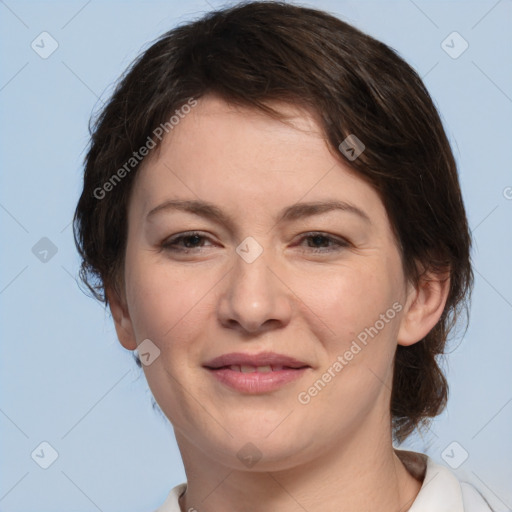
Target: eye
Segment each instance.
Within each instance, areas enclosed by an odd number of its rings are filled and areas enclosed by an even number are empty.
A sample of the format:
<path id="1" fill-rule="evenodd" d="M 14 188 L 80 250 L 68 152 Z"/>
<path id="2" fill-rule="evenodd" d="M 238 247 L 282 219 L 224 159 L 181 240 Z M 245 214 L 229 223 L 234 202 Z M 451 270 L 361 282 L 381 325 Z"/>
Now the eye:
<path id="1" fill-rule="evenodd" d="M 180 252 L 189 252 L 195 249 L 200 249 L 204 246 L 204 242 L 209 239 L 200 233 L 198 232 L 188 232 L 186 233 L 182 233 L 165 240 L 161 245 L 162 248 L 169 251 Z"/>
<path id="2" fill-rule="evenodd" d="M 211 239 L 199 232 L 185 232 L 174 236 L 165 240 L 161 245 L 164 250 L 169 251 L 187 253 L 195 250 L 199 250 L 205 247 L 212 246 L 213 244 L 204 245 Z M 312 232 L 304 235 L 299 241 L 307 243 L 308 252 L 319 253 L 324 253 L 336 251 L 350 246 L 349 242 L 343 239 L 321 232 Z"/>
<path id="3" fill-rule="evenodd" d="M 336 251 L 350 246 L 349 242 L 343 239 L 339 238 L 320 232 L 313 232 L 307 234 L 301 238 L 301 241 L 307 241 L 307 247 L 313 249 L 308 252 L 318 253 L 323 253 Z"/>

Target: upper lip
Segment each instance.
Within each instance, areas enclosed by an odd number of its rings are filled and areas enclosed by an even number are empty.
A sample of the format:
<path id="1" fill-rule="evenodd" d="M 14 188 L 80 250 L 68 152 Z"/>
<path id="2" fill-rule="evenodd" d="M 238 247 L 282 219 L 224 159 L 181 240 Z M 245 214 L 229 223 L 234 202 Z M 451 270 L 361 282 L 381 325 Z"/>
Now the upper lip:
<path id="1" fill-rule="evenodd" d="M 263 352 L 258 354 L 234 353 L 225 354 L 217 357 L 205 363 L 203 366 L 212 369 L 216 369 L 224 367 L 228 367 L 234 365 L 245 365 L 258 367 L 270 365 L 287 367 L 292 368 L 297 368 L 310 367 L 307 363 L 285 355 L 271 352 Z"/>

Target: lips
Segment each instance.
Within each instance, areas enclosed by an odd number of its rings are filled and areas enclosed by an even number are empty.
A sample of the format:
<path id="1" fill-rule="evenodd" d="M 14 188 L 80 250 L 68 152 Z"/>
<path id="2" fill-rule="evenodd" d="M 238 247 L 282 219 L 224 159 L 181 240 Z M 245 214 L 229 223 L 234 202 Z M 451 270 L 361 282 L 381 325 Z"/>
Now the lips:
<path id="1" fill-rule="evenodd" d="M 254 355 L 239 353 L 226 354 L 215 358 L 203 365 L 216 380 L 231 389 L 243 394 L 263 394 L 278 390 L 279 388 L 300 378 L 311 367 L 306 363 L 284 355 L 267 352 Z"/>

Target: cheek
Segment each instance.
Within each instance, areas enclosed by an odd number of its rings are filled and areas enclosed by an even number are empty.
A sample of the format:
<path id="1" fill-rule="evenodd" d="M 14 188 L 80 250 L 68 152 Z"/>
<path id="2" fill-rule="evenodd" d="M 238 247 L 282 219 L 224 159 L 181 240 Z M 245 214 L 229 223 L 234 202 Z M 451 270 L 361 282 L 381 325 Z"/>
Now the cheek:
<path id="1" fill-rule="evenodd" d="M 127 277 L 127 293 L 132 323 L 138 341 L 147 338 L 151 339 L 160 349 L 164 353 L 178 350 L 200 330 L 210 309 L 206 309 L 209 293 L 213 292 L 214 285 L 216 281 L 211 273 L 202 273 L 200 278 L 192 269 L 181 269 L 173 268 L 165 262 L 159 263 L 152 261 L 146 261 L 141 257 L 131 261 L 130 271 Z"/>
<path id="2" fill-rule="evenodd" d="M 193 278 L 193 273 L 185 274 L 174 269 L 173 273 L 168 265 L 151 263 L 142 259 L 131 261 L 130 273 L 127 277 L 127 293 L 132 323 L 138 342 L 149 338 L 160 350 L 158 358 L 148 366 L 143 366 L 146 379 L 154 397 L 159 405 L 172 422 L 179 424 L 180 418 L 175 417 L 177 411 L 188 411 L 191 405 L 186 390 L 186 380 L 189 370 L 195 366 L 200 357 L 198 345 L 192 342 L 203 334 L 207 314 L 206 307 L 209 291 L 213 284 L 206 279 Z M 187 416 L 199 414 L 195 410 Z"/>
<path id="3" fill-rule="evenodd" d="M 326 386 L 321 399 L 317 400 L 316 407 L 324 407 L 329 404 L 342 402 L 350 409 L 360 414 L 367 412 L 382 391 L 386 392 L 391 386 L 392 372 L 401 308 L 399 289 L 394 281 L 382 269 L 372 268 L 371 273 L 368 267 L 358 269 L 354 267 L 334 274 L 324 280 L 316 281 L 317 285 L 323 284 L 323 288 L 318 287 L 310 293 L 308 306 L 319 316 L 315 321 L 310 313 L 311 323 L 319 326 L 315 336 L 322 342 L 325 351 L 318 373 L 333 383 Z M 326 325 L 323 337 L 319 333 L 322 325 Z M 315 382 L 311 381 L 310 385 L 315 387 Z M 336 416 L 338 412 L 332 411 L 332 415 Z"/>
<path id="4" fill-rule="evenodd" d="M 304 301 L 325 323 L 336 335 L 347 336 L 345 335 L 355 336 L 364 328 L 378 320 L 380 314 L 386 312 L 399 297 L 396 287 L 388 278 L 389 274 L 373 265 L 369 265 L 358 268 L 354 266 L 335 270 L 322 275 L 315 275 L 314 280 L 308 278 L 305 286 Z M 297 287 L 302 285 L 297 283 Z"/>
<path id="5" fill-rule="evenodd" d="M 402 296 L 401 291 L 402 275 L 395 261 L 391 266 L 385 260 L 365 260 L 361 265 L 344 266 L 325 274 L 317 274 L 314 281 L 308 278 L 309 290 L 305 302 L 311 311 L 308 316 L 315 335 L 323 344 L 326 358 L 321 361 L 324 372 L 341 358 L 342 370 L 339 378 L 335 379 L 339 386 L 333 386 L 328 393 L 350 397 L 352 393 L 360 394 L 363 387 L 370 394 L 379 390 L 381 383 L 390 379 L 390 369 L 396 348 L 396 339 L 399 327 Z"/>

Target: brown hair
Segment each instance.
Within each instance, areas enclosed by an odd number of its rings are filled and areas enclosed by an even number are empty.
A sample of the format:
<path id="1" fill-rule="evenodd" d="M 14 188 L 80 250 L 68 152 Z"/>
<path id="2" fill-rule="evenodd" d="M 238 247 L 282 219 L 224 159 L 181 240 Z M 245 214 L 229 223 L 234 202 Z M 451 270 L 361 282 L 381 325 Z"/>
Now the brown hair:
<path id="1" fill-rule="evenodd" d="M 123 174 L 122 180 L 99 198 L 97 192 L 146 142 L 155 129 L 168 121 L 171 114 L 191 99 L 213 93 L 232 103 L 260 109 L 272 116 L 281 116 L 269 104 L 274 100 L 305 106 L 318 117 L 331 148 L 361 177 L 369 182 L 379 194 L 385 206 L 400 249 L 406 277 L 417 284 L 422 268 L 432 272 L 450 272 L 450 289 L 445 309 L 438 323 L 424 339 L 410 346 L 397 346 L 391 403 L 394 440 L 401 442 L 418 426 L 424 426 L 446 406 L 448 385 L 436 359 L 444 350 L 447 337 L 470 294 L 473 277 L 470 261 L 471 240 L 457 176 L 456 164 L 436 108 L 418 74 L 389 47 L 326 12 L 275 2 L 253 2 L 210 13 L 198 20 L 178 27 L 164 34 L 135 61 L 122 78 L 91 129 L 91 142 L 85 160 L 84 187 L 76 209 L 74 223 L 75 240 L 82 259 L 80 276 L 96 297 L 107 305 L 106 288 L 121 290 L 127 232 L 127 208 L 132 184 L 139 164 Z M 355 134 L 367 148 L 356 160 L 348 161 L 338 150 L 338 145 L 350 134 Z"/>

